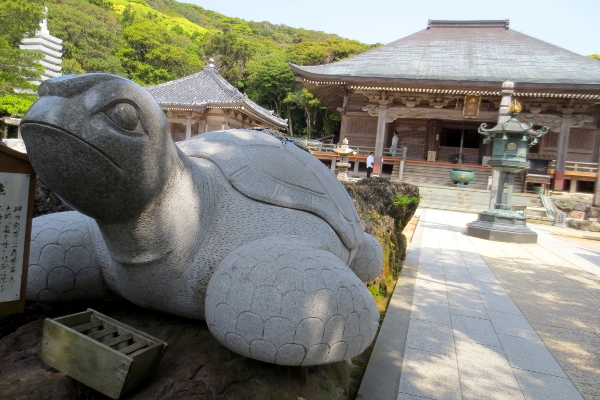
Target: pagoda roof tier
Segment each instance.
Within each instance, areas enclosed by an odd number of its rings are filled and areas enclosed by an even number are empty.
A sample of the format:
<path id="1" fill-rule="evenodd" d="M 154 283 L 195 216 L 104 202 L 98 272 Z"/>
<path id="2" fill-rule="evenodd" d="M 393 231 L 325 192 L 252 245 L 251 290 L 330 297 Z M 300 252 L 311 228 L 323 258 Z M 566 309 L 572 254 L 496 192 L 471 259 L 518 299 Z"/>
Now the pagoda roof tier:
<path id="1" fill-rule="evenodd" d="M 331 85 L 356 86 L 365 89 L 371 87 L 408 87 L 432 85 L 442 89 L 457 88 L 476 89 L 497 88 L 506 80 L 517 82 L 520 91 L 533 90 L 572 90 L 600 94 L 600 62 L 510 29 L 507 21 L 430 21 L 427 28 L 391 43 L 347 59 L 328 64 L 312 66 L 300 66 L 291 64 L 292 71 L 300 80 L 310 85 Z"/>
<path id="2" fill-rule="evenodd" d="M 275 126 L 283 129 L 287 127 L 287 120 L 274 115 L 273 111 L 266 110 L 251 100 L 220 76 L 216 67 L 211 63 L 199 72 L 185 77 L 146 88 L 164 109 L 199 110 L 210 108 L 225 109 L 238 109 L 266 124 Z"/>

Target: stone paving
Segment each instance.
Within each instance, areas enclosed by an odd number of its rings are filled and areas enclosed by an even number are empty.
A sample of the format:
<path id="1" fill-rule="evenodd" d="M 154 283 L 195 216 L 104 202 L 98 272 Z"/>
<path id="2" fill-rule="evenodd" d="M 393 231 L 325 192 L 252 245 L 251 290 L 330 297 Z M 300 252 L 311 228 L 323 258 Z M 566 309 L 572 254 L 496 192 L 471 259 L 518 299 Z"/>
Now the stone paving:
<path id="1" fill-rule="evenodd" d="M 477 215 L 423 208 L 404 267 L 381 330 L 357 398 L 373 400 L 460 399 L 541 399 L 545 400 L 600 399 L 600 251 L 579 246 L 547 233 L 547 229 L 539 230 L 538 244 L 512 244 L 482 240 L 464 235 L 463 227 Z"/>

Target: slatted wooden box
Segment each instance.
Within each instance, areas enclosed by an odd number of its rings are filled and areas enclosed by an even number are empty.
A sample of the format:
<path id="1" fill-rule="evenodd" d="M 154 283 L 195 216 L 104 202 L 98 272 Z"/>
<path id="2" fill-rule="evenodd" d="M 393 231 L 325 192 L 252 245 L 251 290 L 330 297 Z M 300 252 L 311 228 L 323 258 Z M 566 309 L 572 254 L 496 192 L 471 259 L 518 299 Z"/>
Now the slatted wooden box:
<path id="1" fill-rule="evenodd" d="M 47 318 L 44 323 L 42 353 L 42 358 L 45 363 L 53 367 L 92 388 L 114 399 L 118 399 L 122 394 L 132 389 L 154 372 L 167 346 L 166 343 L 97 312 L 89 308 L 87 311 L 54 319 Z"/>

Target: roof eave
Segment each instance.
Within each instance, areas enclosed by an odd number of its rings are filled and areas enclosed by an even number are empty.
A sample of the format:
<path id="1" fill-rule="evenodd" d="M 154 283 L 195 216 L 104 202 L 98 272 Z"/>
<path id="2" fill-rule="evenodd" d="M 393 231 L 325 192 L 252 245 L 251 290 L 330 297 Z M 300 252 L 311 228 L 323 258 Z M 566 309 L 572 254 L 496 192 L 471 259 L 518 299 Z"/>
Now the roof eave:
<path id="1" fill-rule="evenodd" d="M 171 103 L 159 103 L 161 108 L 167 108 L 196 111 L 197 110 L 203 110 L 211 108 L 218 109 L 238 109 L 243 110 L 244 113 L 261 122 L 277 126 L 283 129 L 287 128 L 287 121 L 273 116 L 271 117 L 262 114 L 256 111 L 248 105 L 243 102 L 229 103 L 208 102 L 200 105 L 179 104 Z"/>
<path id="2" fill-rule="evenodd" d="M 326 74 L 319 74 L 306 71 L 295 65 L 289 64 L 295 76 L 314 84 L 325 84 L 355 86 L 363 86 L 360 84 L 385 84 L 397 86 L 403 85 L 408 86 L 416 86 L 421 85 L 441 87 L 446 88 L 458 86 L 479 87 L 498 89 L 504 81 L 451 80 L 399 78 L 371 77 L 362 77 Z M 515 80 L 519 90 L 527 89 L 546 90 L 566 90 L 589 91 L 600 92 L 600 83 L 596 84 L 579 84 L 565 83 L 543 82 L 522 82 Z"/>

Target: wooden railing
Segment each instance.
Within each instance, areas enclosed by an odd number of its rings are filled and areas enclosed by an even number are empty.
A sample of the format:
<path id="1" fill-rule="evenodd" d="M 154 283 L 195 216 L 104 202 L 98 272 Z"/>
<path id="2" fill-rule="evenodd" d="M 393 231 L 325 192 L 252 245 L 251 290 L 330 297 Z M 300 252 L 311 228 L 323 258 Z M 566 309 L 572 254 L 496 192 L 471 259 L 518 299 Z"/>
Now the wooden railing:
<path id="1" fill-rule="evenodd" d="M 333 149 L 338 147 L 338 144 L 317 144 L 309 142 L 306 145 L 311 152 L 328 153 L 334 154 Z M 354 150 L 357 156 L 368 156 L 369 153 L 375 151 L 375 147 L 369 146 L 356 146 L 350 145 L 350 148 Z M 392 157 L 392 153 L 389 152 L 389 149 L 384 149 L 383 156 Z M 396 157 L 398 157 L 401 155 L 401 149 L 397 150 Z"/>
<path id="2" fill-rule="evenodd" d="M 571 161 L 566 161 L 565 166 L 565 172 L 585 173 L 588 174 L 596 174 L 598 170 L 598 163 L 577 162 Z M 556 164 L 554 160 L 549 167 L 553 171 L 555 170 Z"/>

